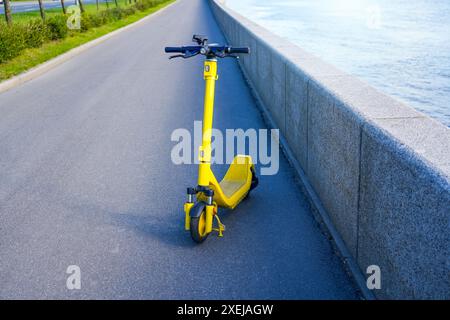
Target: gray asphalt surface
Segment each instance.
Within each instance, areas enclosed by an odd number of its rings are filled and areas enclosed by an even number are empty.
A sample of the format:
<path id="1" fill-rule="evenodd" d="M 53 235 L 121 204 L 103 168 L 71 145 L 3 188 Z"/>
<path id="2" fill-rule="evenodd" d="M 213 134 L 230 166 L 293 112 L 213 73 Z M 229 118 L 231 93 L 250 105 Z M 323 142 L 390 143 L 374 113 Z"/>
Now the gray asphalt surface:
<path id="1" fill-rule="evenodd" d="M 37 1 L 22 1 L 20 2 L 11 2 L 11 9 L 13 13 L 26 12 L 35 11 L 39 10 L 39 5 Z M 44 9 L 60 8 L 61 4 L 59 0 L 57 1 L 44 1 Z M 76 3 L 76 0 L 65 0 L 65 6 L 67 7 Z M 3 2 L 0 6 L 0 14 L 4 14 L 4 7 Z M 83 3 L 86 4 L 91 3 L 95 3 L 95 0 L 84 0 Z M 100 1 L 101 4 L 105 1 Z"/>
<path id="2" fill-rule="evenodd" d="M 183 228 L 183 205 L 186 187 L 196 184 L 197 166 L 172 164 L 170 154 L 174 143 L 170 139 L 172 131 L 178 128 L 193 129 L 193 121 L 202 119 L 203 97 L 202 58 L 168 60 L 163 46 L 189 44 L 193 33 L 207 34 L 214 42 L 225 42 L 205 0 L 180 0 L 160 15 L 85 52 L 38 78 L 0 95 L 0 298 L 86 298 L 249 299 L 269 298 L 348 299 L 358 298 L 357 292 L 330 243 L 315 221 L 305 198 L 296 184 L 293 171 L 282 155 L 280 161 L 280 170 L 277 175 L 260 177 L 260 186 L 233 212 L 221 211 L 227 230 L 223 239 L 212 235 L 201 245 L 195 245 Z M 216 96 L 215 128 L 264 128 L 264 124 L 235 60 L 226 59 L 220 62 Z M 82 289 L 69 291 L 66 287 L 66 269 L 70 264 L 81 267 Z M 225 172 L 226 166 L 217 166 L 218 177 Z"/>

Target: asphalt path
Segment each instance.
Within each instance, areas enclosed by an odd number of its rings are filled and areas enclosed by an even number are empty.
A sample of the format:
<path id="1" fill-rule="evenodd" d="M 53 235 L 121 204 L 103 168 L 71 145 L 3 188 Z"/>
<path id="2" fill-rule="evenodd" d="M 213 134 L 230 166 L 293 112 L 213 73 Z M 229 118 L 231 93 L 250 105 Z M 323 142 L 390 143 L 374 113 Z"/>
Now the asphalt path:
<path id="1" fill-rule="evenodd" d="M 223 238 L 212 235 L 201 245 L 194 244 L 183 228 L 185 188 L 196 184 L 197 167 L 193 165 L 174 165 L 171 160 L 171 150 L 175 144 L 170 138 L 174 129 L 185 128 L 192 132 L 194 121 L 202 118 L 203 99 L 202 58 L 168 60 L 163 46 L 190 44 L 193 33 L 207 34 L 214 42 L 225 42 L 205 0 L 179 0 L 166 10 L 143 23 L 102 43 L 35 79 L 0 95 L 0 298 L 7 298 L 196 299 L 352 299 L 360 297 L 329 241 L 313 217 L 307 200 L 297 185 L 293 169 L 281 154 L 279 173 L 271 176 L 262 176 L 258 188 L 232 212 L 222 211 L 222 219 L 227 228 Z M 219 63 L 214 126 L 219 129 L 234 128 L 266 128 L 236 61 L 226 58 Z M 68 265 L 80 266 L 81 274 L 81 290 L 68 290 L 66 285 Z M 227 167 L 217 165 L 214 169 L 220 177 Z"/>

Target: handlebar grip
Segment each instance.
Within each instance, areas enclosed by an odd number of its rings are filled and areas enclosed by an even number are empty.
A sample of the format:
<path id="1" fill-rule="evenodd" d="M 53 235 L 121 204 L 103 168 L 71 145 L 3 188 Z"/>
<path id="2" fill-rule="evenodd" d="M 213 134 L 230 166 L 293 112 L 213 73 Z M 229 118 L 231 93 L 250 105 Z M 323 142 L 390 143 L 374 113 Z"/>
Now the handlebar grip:
<path id="1" fill-rule="evenodd" d="M 230 47 L 229 49 L 229 53 L 232 54 L 234 53 L 239 54 L 239 53 L 244 54 L 249 54 L 250 52 L 250 48 L 248 47 Z"/>
<path id="2" fill-rule="evenodd" d="M 184 49 L 181 47 L 165 47 L 165 52 L 168 53 L 184 53 Z"/>

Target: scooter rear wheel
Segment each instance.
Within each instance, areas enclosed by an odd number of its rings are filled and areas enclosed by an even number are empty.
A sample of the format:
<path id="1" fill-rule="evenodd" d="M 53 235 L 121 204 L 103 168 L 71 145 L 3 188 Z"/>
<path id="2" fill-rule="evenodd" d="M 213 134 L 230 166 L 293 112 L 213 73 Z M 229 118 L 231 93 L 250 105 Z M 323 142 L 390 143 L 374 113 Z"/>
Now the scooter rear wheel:
<path id="1" fill-rule="evenodd" d="M 250 195 L 251 191 L 258 186 L 259 180 L 257 176 L 256 175 L 254 168 L 252 166 L 251 171 L 252 177 L 250 189 L 249 190 L 245 196 L 244 199 L 247 199 Z"/>
<path id="2" fill-rule="evenodd" d="M 207 233 L 206 232 L 206 210 L 204 206 L 203 207 L 201 214 L 197 217 L 191 217 L 190 226 L 190 233 L 193 240 L 198 243 L 203 243 L 201 242 L 205 241 L 209 234 Z"/>

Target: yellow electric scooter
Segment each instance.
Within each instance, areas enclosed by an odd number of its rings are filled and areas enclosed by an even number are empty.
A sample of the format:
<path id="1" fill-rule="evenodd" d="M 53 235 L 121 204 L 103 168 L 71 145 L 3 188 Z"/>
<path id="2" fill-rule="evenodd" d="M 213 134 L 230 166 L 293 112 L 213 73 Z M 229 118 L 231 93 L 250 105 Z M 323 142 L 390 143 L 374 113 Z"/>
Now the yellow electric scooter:
<path id="1" fill-rule="evenodd" d="M 218 78 L 217 73 L 217 58 L 233 57 L 237 59 L 237 54 L 249 54 L 249 47 L 239 48 L 206 43 L 208 39 L 204 36 L 194 35 L 192 40 L 198 44 L 194 46 L 172 47 L 165 47 L 165 53 L 179 53 L 170 57 L 170 59 L 179 57 L 184 58 L 190 58 L 200 54 L 206 57 L 204 64 L 205 93 L 204 104 L 204 113 L 202 133 L 202 144 L 199 149 L 199 164 L 198 185 L 193 188 L 187 188 L 187 200 L 184 205 L 185 219 L 185 229 L 190 231 L 193 240 L 198 243 L 203 242 L 212 231 L 217 231 L 221 238 L 225 229 L 218 216 L 218 207 L 233 209 L 256 187 L 258 183 L 251 157 L 247 155 L 237 155 L 234 159 L 221 182 L 217 181 L 211 169 L 211 145 L 215 83 Z M 213 220 L 217 220 L 217 228 L 213 227 Z"/>

